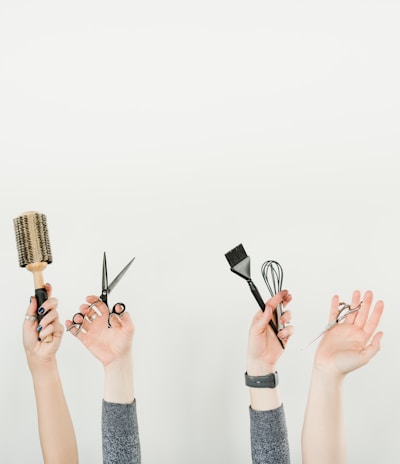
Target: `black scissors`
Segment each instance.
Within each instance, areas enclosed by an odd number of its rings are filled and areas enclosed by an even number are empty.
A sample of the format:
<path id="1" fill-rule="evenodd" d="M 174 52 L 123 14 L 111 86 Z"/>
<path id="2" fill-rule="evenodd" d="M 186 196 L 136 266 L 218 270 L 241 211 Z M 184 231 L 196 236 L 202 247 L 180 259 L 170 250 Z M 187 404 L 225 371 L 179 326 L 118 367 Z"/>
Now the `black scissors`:
<path id="1" fill-rule="evenodd" d="M 119 316 L 124 313 L 126 308 L 124 303 L 116 303 L 113 307 L 111 311 L 108 304 L 108 294 L 110 293 L 126 272 L 134 260 L 136 258 L 132 258 L 131 260 L 114 279 L 109 285 L 108 282 L 108 277 L 106 257 L 106 253 L 104 252 L 103 262 L 102 283 L 102 290 L 101 295 L 99 298 L 102 302 L 106 304 L 109 312 L 108 321 L 108 327 L 111 328 L 111 319 L 114 315 Z"/>
<path id="2" fill-rule="evenodd" d="M 131 260 L 114 279 L 109 285 L 108 282 L 108 277 L 106 257 L 106 253 L 104 251 L 102 278 L 102 291 L 98 300 L 90 305 L 89 308 L 93 309 L 97 315 L 101 316 L 100 312 L 95 306 L 100 300 L 107 306 L 109 314 L 108 317 L 108 327 L 111 328 L 111 318 L 114 316 L 121 316 L 125 311 L 126 307 L 124 303 L 116 303 L 110 311 L 108 304 L 108 295 L 121 279 L 131 265 L 135 258 L 132 258 Z M 81 331 L 87 333 L 83 326 L 84 320 L 91 322 L 96 317 L 95 313 L 91 318 L 79 312 L 74 314 L 71 326 L 66 330 L 68 331 L 72 330 L 74 335 L 76 335 Z"/>

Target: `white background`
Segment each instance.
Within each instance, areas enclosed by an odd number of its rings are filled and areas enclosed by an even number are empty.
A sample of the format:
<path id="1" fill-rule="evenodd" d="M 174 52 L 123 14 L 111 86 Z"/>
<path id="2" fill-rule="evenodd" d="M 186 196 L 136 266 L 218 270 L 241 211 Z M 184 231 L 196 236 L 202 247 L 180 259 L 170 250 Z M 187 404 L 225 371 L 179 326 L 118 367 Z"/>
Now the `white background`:
<path id="1" fill-rule="evenodd" d="M 293 322 L 296 332 L 279 365 L 281 392 L 285 404 L 293 464 L 301 463 L 300 436 L 315 344 L 303 352 L 302 348 L 325 324 L 331 297 L 335 292 L 348 302 L 354 289 L 372 289 L 376 298 L 385 300 L 382 350 L 369 365 L 349 376 L 345 388 L 345 421 L 349 463 L 398 463 L 400 424 L 397 328 L 400 321 L 398 290 L 399 274 L 399 128 L 400 122 L 399 3 L 395 1 L 187 1 L 40 1 L 0 0 L 0 86 L 1 214 L 2 312 L 0 410 L 1 461 L 7 463 L 41 463 L 33 390 L 21 340 L 22 320 L 34 286 L 31 273 L 19 267 L 12 220 L 27 209 L 46 213 L 54 261 L 44 272 L 45 280 L 52 283 L 62 319 L 70 318 L 87 295 L 100 292 L 102 253 L 107 251 L 110 280 L 134 255 L 137 259 L 111 296 L 111 302 L 124 301 L 137 324 L 134 345 L 135 380 L 143 463 L 250 463 L 248 393 L 243 380 L 248 326 L 258 308 L 244 281 L 230 272 L 224 253 L 241 242 L 252 259 L 253 278 L 264 298 L 269 297 L 259 269 L 266 259 L 276 259 L 284 268 L 284 286 L 293 293 Z M 101 366 L 69 333 L 65 335 L 57 357 L 77 436 L 81 463 L 101 463 L 100 421 L 103 378 Z"/>

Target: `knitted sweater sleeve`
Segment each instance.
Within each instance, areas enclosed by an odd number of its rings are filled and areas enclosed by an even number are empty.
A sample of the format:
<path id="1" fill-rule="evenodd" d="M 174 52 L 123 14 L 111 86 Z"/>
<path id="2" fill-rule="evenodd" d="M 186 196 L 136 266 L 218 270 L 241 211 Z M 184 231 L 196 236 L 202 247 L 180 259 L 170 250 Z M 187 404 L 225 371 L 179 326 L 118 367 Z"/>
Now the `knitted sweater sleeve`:
<path id="1" fill-rule="evenodd" d="M 102 409 L 102 436 L 103 458 L 103 464 L 141 464 L 141 454 L 137 419 L 136 404 L 135 400 L 129 404 L 110 403 L 103 400 Z"/>
<path id="2" fill-rule="evenodd" d="M 250 421 L 251 443 L 252 460 L 253 464 L 290 464 L 290 456 L 288 438 L 285 415 L 283 405 L 278 408 L 268 411 L 257 411 L 250 409 Z"/>

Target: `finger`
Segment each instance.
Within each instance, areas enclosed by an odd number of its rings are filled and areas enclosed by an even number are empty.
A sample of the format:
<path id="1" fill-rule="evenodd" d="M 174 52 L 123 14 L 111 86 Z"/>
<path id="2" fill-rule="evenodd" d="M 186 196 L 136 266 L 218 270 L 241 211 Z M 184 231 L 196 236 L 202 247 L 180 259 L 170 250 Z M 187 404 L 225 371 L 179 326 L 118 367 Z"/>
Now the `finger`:
<path id="1" fill-rule="evenodd" d="M 50 283 L 46 283 L 44 286 L 45 289 L 48 297 L 49 299 L 52 295 L 52 285 Z"/>
<path id="2" fill-rule="evenodd" d="M 282 306 L 284 307 L 292 301 L 292 296 L 289 292 L 284 298 L 282 302 Z"/>
<path id="3" fill-rule="evenodd" d="M 123 324 L 121 316 L 115 313 L 111 313 L 109 316 L 109 321 L 111 328 L 120 327 L 122 327 Z"/>
<path id="4" fill-rule="evenodd" d="M 94 321 L 97 318 L 102 316 L 102 312 L 97 308 L 98 302 L 94 302 L 96 303 L 88 304 L 82 304 L 79 309 L 79 313 L 83 314 L 86 321 L 90 323 Z"/>
<path id="5" fill-rule="evenodd" d="M 384 308 L 384 302 L 380 300 L 378 300 L 375 305 L 371 315 L 364 327 L 364 330 L 368 339 L 369 339 L 376 330 L 380 321 Z"/>
<path id="6" fill-rule="evenodd" d="M 41 305 L 45 310 L 45 312 L 56 309 L 58 305 L 58 299 L 54 297 L 50 297 Z"/>
<path id="7" fill-rule="evenodd" d="M 330 321 L 336 318 L 338 314 L 339 297 L 338 295 L 334 295 L 331 300 L 331 305 L 330 309 L 329 318 L 328 320 Z"/>
<path id="8" fill-rule="evenodd" d="M 37 313 L 39 317 L 39 319 L 43 319 L 50 311 L 56 309 L 58 305 L 58 301 L 55 297 L 51 297 L 44 301 L 43 304 L 37 309 Z"/>
<path id="9" fill-rule="evenodd" d="M 37 306 L 37 301 L 35 296 L 31 296 L 30 301 L 30 302 L 26 311 L 25 319 L 24 320 L 24 324 L 29 325 L 35 325 L 37 322 L 37 316 L 36 312 Z"/>
<path id="10" fill-rule="evenodd" d="M 51 323 L 45 327 L 39 332 L 39 336 L 40 340 L 44 340 L 49 336 L 56 336 L 61 337 L 63 333 L 63 328 L 61 324 L 57 322 L 53 322 L 55 323 Z M 50 341 L 52 340 L 51 338 Z"/>
<path id="11" fill-rule="evenodd" d="M 271 308 L 265 308 L 267 309 L 263 312 L 260 308 L 257 312 L 253 318 L 252 323 L 250 328 L 250 332 L 258 334 L 263 333 L 268 325 L 272 317 L 272 312 Z"/>
<path id="12" fill-rule="evenodd" d="M 288 291 L 286 290 L 282 290 L 274 296 L 268 300 L 265 304 L 265 312 L 267 309 L 272 312 L 279 304 L 283 302 L 288 295 Z"/>
<path id="13" fill-rule="evenodd" d="M 88 332 L 84 325 L 85 321 L 84 317 L 80 317 L 79 318 L 78 313 L 73 316 L 74 321 L 68 320 L 65 321 L 65 326 L 68 332 L 80 339 L 82 342 L 82 335 L 84 335 Z"/>
<path id="14" fill-rule="evenodd" d="M 85 319 L 89 324 L 93 322 L 96 318 L 100 318 L 103 314 L 108 313 L 107 307 L 96 295 L 91 295 L 86 298 L 87 303 L 80 305 L 79 309 L 79 313 L 83 314 Z M 74 316 L 74 322 L 80 323 L 80 320 L 77 320 Z M 100 310 L 99 307 L 104 307 L 103 311 Z"/>
<path id="15" fill-rule="evenodd" d="M 354 322 L 357 327 L 362 328 L 364 327 L 368 318 L 373 298 L 373 293 L 369 290 L 364 293 L 364 294 L 361 307 L 359 311 L 356 312 L 355 322 Z"/>
<path id="16" fill-rule="evenodd" d="M 58 321 L 58 314 L 57 310 L 49 310 L 45 316 L 40 320 L 38 327 L 38 329 L 41 328 L 40 330 L 44 328 L 48 325 L 54 323 Z"/>
<path id="17" fill-rule="evenodd" d="M 282 340 L 286 340 L 287 341 L 292 334 L 293 336 L 294 331 L 294 327 L 292 326 L 288 326 L 283 329 L 278 333 L 278 337 Z"/>
<path id="18" fill-rule="evenodd" d="M 353 308 L 357 307 L 360 303 L 361 292 L 359 290 L 355 290 L 352 295 L 352 299 L 351 301 L 350 308 Z M 345 323 L 349 324 L 353 324 L 360 314 L 362 308 L 358 311 L 350 314 L 346 317 L 345 322 Z"/>
<path id="19" fill-rule="evenodd" d="M 280 321 L 282 324 L 286 324 L 290 323 L 292 318 L 292 314 L 291 310 L 286 310 L 282 315 L 280 319 Z"/>
<path id="20" fill-rule="evenodd" d="M 108 308 L 106 304 L 98 297 L 94 295 L 91 295 L 85 298 L 88 304 L 89 309 L 93 308 L 93 310 L 99 317 L 104 314 L 108 314 Z"/>

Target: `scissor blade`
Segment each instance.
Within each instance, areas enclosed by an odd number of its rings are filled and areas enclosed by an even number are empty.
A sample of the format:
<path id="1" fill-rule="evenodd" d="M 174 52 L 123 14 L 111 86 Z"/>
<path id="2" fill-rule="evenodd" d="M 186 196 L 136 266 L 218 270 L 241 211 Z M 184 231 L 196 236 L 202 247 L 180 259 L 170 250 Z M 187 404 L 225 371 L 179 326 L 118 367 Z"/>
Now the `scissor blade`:
<path id="1" fill-rule="evenodd" d="M 102 280 L 102 291 L 108 290 L 108 278 L 107 267 L 106 254 L 104 251 L 103 259 L 103 263 Z"/>
<path id="2" fill-rule="evenodd" d="M 121 279 L 128 269 L 134 260 L 136 258 L 134 257 L 122 270 L 115 278 L 110 284 L 108 287 L 108 292 L 111 292 L 112 290 Z"/>
<path id="3" fill-rule="evenodd" d="M 325 334 L 326 331 L 330 329 L 325 329 L 325 330 L 321 332 L 306 345 L 303 349 L 306 349 L 307 348 L 320 338 L 323 334 Z"/>
<path id="4" fill-rule="evenodd" d="M 306 345 L 303 349 L 304 349 L 310 346 L 311 345 L 321 337 L 328 331 L 332 329 L 333 327 L 337 325 L 337 320 L 335 319 L 331 321 L 330 321 L 323 330 Z"/>

